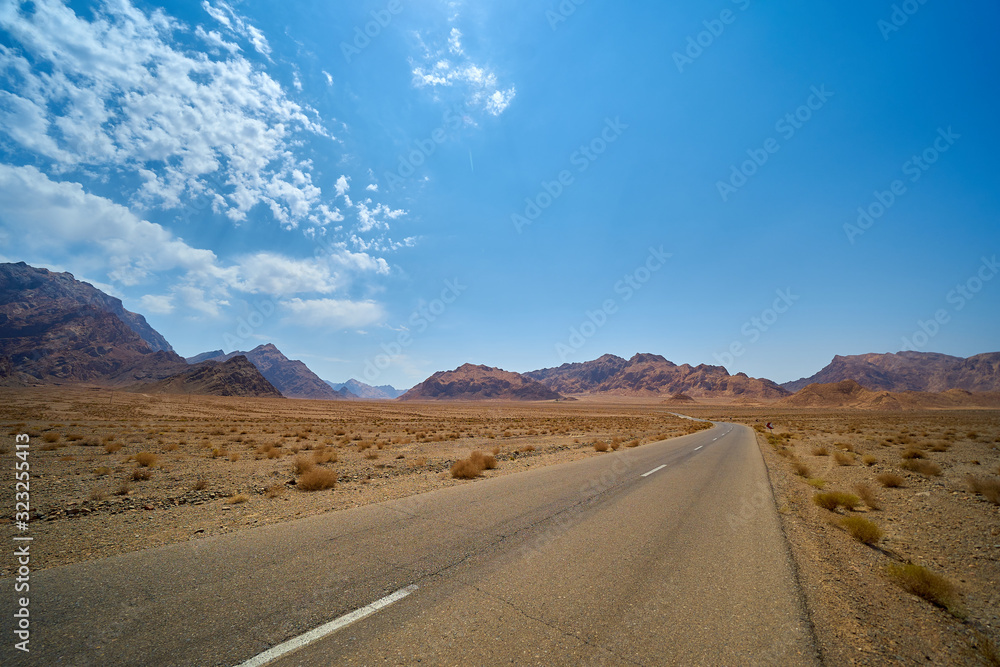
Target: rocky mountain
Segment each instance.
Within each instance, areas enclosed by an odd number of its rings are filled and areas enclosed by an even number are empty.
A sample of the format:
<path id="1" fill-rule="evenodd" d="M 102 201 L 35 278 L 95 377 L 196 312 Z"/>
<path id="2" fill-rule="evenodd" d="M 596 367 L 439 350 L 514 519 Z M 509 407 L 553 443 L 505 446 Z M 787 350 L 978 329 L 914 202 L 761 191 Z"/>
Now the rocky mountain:
<path id="1" fill-rule="evenodd" d="M 559 400 L 563 398 L 560 394 L 523 375 L 483 365 L 466 364 L 452 371 L 445 371 L 436 373 L 401 396 L 399 400 L 507 400 L 530 401 Z"/>
<path id="2" fill-rule="evenodd" d="M 120 302 L 86 283 L 76 281 L 69 273 L 56 273 L 19 264 L 0 264 L 0 358 L 6 358 L 11 370 L 7 377 L 23 383 L 80 382 L 114 385 L 161 379 L 186 369 L 187 365 L 170 347 L 163 337 L 149 326 L 141 316 L 125 310 Z"/>
<path id="3" fill-rule="evenodd" d="M 374 386 L 364 383 L 352 378 L 344 383 L 334 383 L 329 381 L 325 381 L 332 388 L 337 391 L 347 390 L 353 397 L 369 400 L 389 400 L 397 398 L 405 393 L 405 390 L 399 390 L 390 385 Z"/>
<path id="4" fill-rule="evenodd" d="M 145 383 L 128 387 L 132 391 L 146 393 L 196 394 L 207 394 L 221 396 L 232 396 L 282 398 L 281 392 L 276 389 L 245 356 L 237 356 L 223 362 L 209 360 L 201 362 L 176 375 L 151 383 Z"/>
<path id="5" fill-rule="evenodd" d="M 894 411 L 926 409 L 987 407 L 992 408 L 1000 407 L 1000 392 L 981 392 L 975 393 L 958 389 L 952 389 L 941 392 L 925 392 L 909 391 L 897 392 L 867 389 L 854 380 L 849 379 L 834 383 L 818 383 L 810 384 L 793 395 L 777 401 L 774 406 L 821 408 L 849 408 L 867 410 Z"/>
<path id="6" fill-rule="evenodd" d="M 831 363 L 813 376 L 783 384 L 784 389 L 796 392 L 813 383 L 828 384 L 852 379 L 867 389 L 897 392 L 904 391 L 940 392 L 952 389 L 959 389 L 971 392 L 989 392 L 1000 391 L 1000 352 L 981 354 L 966 358 L 926 352 L 905 351 L 900 353 L 835 356 Z"/>
<path id="7" fill-rule="evenodd" d="M 769 380 L 752 378 L 742 373 L 731 375 L 722 366 L 699 365 L 693 367 L 687 364 L 677 365 L 657 354 L 637 354 L 628 360 L 612 355 L 605 355 L 593 361 L 580 363 L 568 363 L 558 367 L 529 372 L 525 375 L 562 394 L 602 394 L 626 396 L 672 396 L 680 393 L 692 398 L 720 398 L 771 399 L 785 397 L 790 393 Z"/>
<path id="8" fill-rule="evenodd" d="M 245 356 L 261 373 L 264 377 L 287 398 L 342 400 L 349 397 L 336 391 L 322 380 L 301 361 L 288 359 L 271 343 L 258 346 L 249 352 L 237 351 L 225 355 L 221 350 L 205 353 L 189 358 L 189 361 L 198 360 L 226 361 L 237 356 Z"/>
<path id="9" fill-rule="evenodd" d="M 110 296 L 88 283 L 76 280 L 71 273 L 55 273 L 43 268 L 32 267 L 23 262 L 0 264 L 0 302 L 4 307 L 4 313 L 10 317 L 26 319 L 32 311 L 40 307 L 50 309 L 57 307 L 65 310 L 82 309 L 89 306 L 99 311 L 114 315 L 146 342 L 152 352 L 173 350 L 165 338 L 151 327 L 142 315 L 126 310 L 120 300 Z"/>

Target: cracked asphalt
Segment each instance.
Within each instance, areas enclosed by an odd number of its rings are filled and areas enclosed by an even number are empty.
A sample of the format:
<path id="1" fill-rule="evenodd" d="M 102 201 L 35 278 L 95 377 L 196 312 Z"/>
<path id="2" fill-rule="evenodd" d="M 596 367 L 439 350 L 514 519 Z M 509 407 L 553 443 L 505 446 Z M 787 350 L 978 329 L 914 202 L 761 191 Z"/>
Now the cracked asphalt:
<path id="1" fill-rule="evenodd" d="M 0 647 L 4 665 L 237 665 L 278 644 L 413 584 L 419 588 L 406 598 L 271 663 L 279 666 L 382 665 L 811 665 L 818 664 L 812 633 L 755 438 L 747 427 L 725 424 L 689 436 L 514 475 L 476 481 L 405 499 L 39 572 L 32 580 L 33 641 L 31 657 L 10 655 L 8 646 Z"/>

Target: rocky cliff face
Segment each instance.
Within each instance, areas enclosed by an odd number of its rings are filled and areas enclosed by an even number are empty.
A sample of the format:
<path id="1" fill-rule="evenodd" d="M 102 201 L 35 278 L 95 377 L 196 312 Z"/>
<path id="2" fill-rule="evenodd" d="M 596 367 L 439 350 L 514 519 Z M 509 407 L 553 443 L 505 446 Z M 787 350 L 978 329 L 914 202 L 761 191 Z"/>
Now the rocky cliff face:
<path id="1" fill-rule="evenodd" d="M 828 384 L 852 379 L 867 389 L 898 392 L 905 391 L 943 392 L 953 388 L 973 392 L 989 392 L 1000 391 L 1000 352 L 982 354 L 964 358 L 935 353 L 907 351 L 898 353 L 837 356 L 824 368 L 813 376 L 783 384 L 783 388 L 796 392 L 813 383 Z"/>
<path id="2" fill-rule="evenodd" d="M 686 364 L 678 366 L 657 354 L 637 354 L 628 360 L 612 355 L 605 355 L 593 361 L 563 365 L 559 367 L 530 372 L 525 375 L 540 382 L 553 390 L 566 394 L 603 394 L 627 396 L 670 396 L 681 393 L 694 398 L 726 398 L 765 399 L 780 398 L 790 393 L 769 380 L 752 378 L 742 373 L 731 375 L 721 366 L 700 365 L 695 367 Z"/>
<path id="3" fill-rule="evenodd" d="M 535 381 L 520 374 L 482 365 L 466 364 L 454 370 L 436 373 L 401 396 L 399 400 L 506 400 L 529 401 L 554 400 L 562 398 L 558 393 Z"/>
<path id="4" fill-rule="evenodd" d="M 281 398 L 282 394 L 269 382 L 263 376 L 256 367 L 243 356 L 237 356 L 223 362 L 205 361 L 190 367 L 185 371 L 157 382 L 134 385 L 129 389 L 136 392 L 149 393 L 194 394 L 207 394 L 219 396 L 232 396 Z"/>
<path id="5" fill-rule="evenodd" d="M 223 355 L 222 350 L 200 354 L 189 359 L 201 361 L 209 360 L 224 361 L 239 356 L 244 356 L 260 371 L 263 376 L 287 398 L 342 400 L 350 397 L 335 390 L 314 373 L 301 361 L 288 359 L 275 345 L 268 343 L 257 347 L 247 352 L 238 351 Z"/>

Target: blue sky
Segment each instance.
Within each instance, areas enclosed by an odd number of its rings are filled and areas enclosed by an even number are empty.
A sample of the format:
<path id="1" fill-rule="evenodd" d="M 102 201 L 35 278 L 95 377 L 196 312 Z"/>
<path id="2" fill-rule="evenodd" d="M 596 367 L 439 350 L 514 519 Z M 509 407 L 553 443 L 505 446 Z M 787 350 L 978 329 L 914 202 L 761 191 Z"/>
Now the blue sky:
<path id="1" fill-rule="evenodd" d="M 434 372 L 472 361 L 523 372 L 608 354 L 658 353 L 677 363 L 711 363 L 782 382 L 813 374 L 835 355 L 920 349 L 964 356 L 1000 349 L 1000 284 L 994 259 L 1000 250 L 997 129 L 1000 50 L 993 34 L 1000 12 L 993 3 L 879 2 L 760 3 L 755 0 L 692 2 L 505 1 L 241 2 L 94 3 L 41 1 L 0 6 L 0 259 L 65 270 L 125 300 L 187 357 L 209 349 L 248 349 L 268 341 L 328 379 L 411 386 Z"/>

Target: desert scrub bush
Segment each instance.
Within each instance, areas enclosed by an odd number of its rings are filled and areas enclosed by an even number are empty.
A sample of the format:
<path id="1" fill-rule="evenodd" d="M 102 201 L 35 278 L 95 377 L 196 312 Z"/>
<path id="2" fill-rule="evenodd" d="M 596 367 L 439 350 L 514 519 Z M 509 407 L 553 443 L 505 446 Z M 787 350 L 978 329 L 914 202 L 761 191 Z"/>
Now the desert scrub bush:
<path id="1" fill-rule="evenodd" d="M 873 488 L 866 483 L 861 482 L 855 485 L 853 488 L 855 492 L 861 499 L 869 509 L 876 510 L 881 510 L 881 504 Z"/>
<path id="2" fill-rule="evenodd" d="M 930 461 L 917 459 L 904 460 L 901 464 L 901 468 L 926 476 L 939 476 L 942 470 L 940 466 Z"/>
<path id="3" fill-rule="evenodd" d="M 107 454 L 115 453 L 122 449 L 123 444 L 115 442 L 109 442 L 105 444 L 104 449 Z"/>
<path id="4" fill-rule="evenodd" d="M 469 458 L 482 466 L 483 469 L 490 470 L 497 468 L 497 463 L 495 457 L 478 451 L 476 451 L 471 454 Z"/>
<path id="5" fill-rule="evenodd" d="M 462 479 L 472 479 L 480 476 L 485 469 L 493 469 L 497 467 L 495 457 L 476 451 L 471 454 L 468 458 L 459 460 L 454 463 L 450 471 L 453 478 Z"/>
<path id="6" fill-rule="evenodd" d="M 950 446 L 947 442 L 941 441 L 937 441 L 939 442 L 932 443 L 930 447 L 929 446 L 929 451 L 934 452 L 946 452 L 950 450 Z"/>
<path id="7" fill-rule="evenodd" d="M 227 497 L 225 502 L 228 504 L 241 504 L 246 502 L 250 499 L 248 496 L 242 493 L 237 493 L 228 497 Z"/>
<path id="8" fill-rule="evenodd" d="M 825 456 L 829 455 L 829 450 L 824 446 L 813 447 L 812 452 L 811 452 L 813 456 Z"/>
<path id="9" fill-rule="evenodd" d="M 132 471 L 131 477 L 133 481 L 145 481 L 150 479 L 152 474 L 148 468 L 138 467 Z"/>
<path id="10" fill-rule="evenodd" d="M 375 460 L 379 458 L 379 455 L 377 451 L 369 451 L 364 454 L 364 458 L 368 460 Z"/>
<path id="11" fill-rule="evenodd" d="M 239 461 L 240 459 L 240 454 L 238 453 L 231 453 L 229 456 L 229 461 L 235 463 Z"/>
<path id="12" fill-rule="evenodd" d="M 862 517 L 856 516 L 849 516 L 841 520 L 840 523 L 854 539 L 865 544 L 873 544 L 881 540 L 884 535 L 883 531 L 873 522 Z"/>
<path id="13" fill-rule="evenodd" d="M 527 446 L 521 448 L 517 450 L 516 449 L 517 453 L 528 453 L 533 452 L 536 450 L 535 446 L 531 445 L 527 445 Z"/>
<path id="14" fill-rule="evenodd" d="M 106 490 L 102 488 L 95 488 L 91 490 L 89 496 L 89 500 L 97 502 L 105 500 L 107 496 Z"/>
<path id="15" fill-rule="evenodd" d="M 855 509 L 861 502 L 860 498 L 852 494 L 841 492 L 832 491 L 817 493 L 814 496 L 814 503 L 822 508 L 833 511 L 839 507 L 843 507 L 849 510 Z"/>
<path id="16" fill-rule="evenodd" d="M 970 491 L 975 494 L 983 495 L 985 499 L 994 504 L 1000 505 L 1000 479 L 973 476 L 969 475 L 966 480 Z"/>
<path id="17" fill-rule="evenodd" d="M 115 495 L 120 496 L 124 496 L 129 494 L 131 490 L 131 485 L 127 479 L 121 482 L 121 483 L 114 492 Z"/>
<path id="18" fill-rule="evenodd" d="M 60 441 L 61 435 L 57 433 L 51 432 L 43 434 L 42 438 L 45 443 L 54 443 Z"/>
<path id="19" fill-rule="evenodd" d="M 848 466 L 853 464 L 854 460 L 853 456 L 851 454 L 844 451 L 835 451 L 833 457 L 836 463 L 841 466 Z"/>
<path id="20" fill-rule="evenodd" d="M 84 439 L 83 435 L 76 433 L 72 433 L 66 436 L 67 441 L 74 442 L 79 441 Z"/>
<path id="21" fill-rule="evenodd" d="M 873 455 L 866 455 L 862 457 L 862 463 L 867 466 L 872 466 L 878 463 L 878 458 Z"/>
<path id="22" fill-rule="evenodd" d="M 276 483 L 269 486 L 264 490 L 264 496 L 267 498 L 276 498 L 282 495 L 285 489 L 285 485 Z"/>
<path id="23" fill-rule="evenodd" d="M 412 461 L 410 465 L 415 468 L 427 466 L 427 461 L 426 457 L 418 457 Z"/>
<path id="24" fill-rule="evenodd" d="M 204 478 L 198 478 L 192 486 L 192 490 L 198 491 L 206 489 L 208 486 L 208 481 Z"/>
<path id="25" fill-rule="evenodd" d="M 96 476 L 105 476 L 111 473 L 111 469 L 106 466 L 100 466 L 96 468 L 93 471 Z"/>
<path id="26" fill-rule="evenodd" d="M 293 463 L 293 470 L 296 475 L 301 475 L 313 469 L 315 462 L 306 456 L 297 456 Z"/>
<path id="27" fill-rule="evenodd" d="M 887 565 L 887 572 L 892 579 L 905 590 L 949 611 L 954 611 L 958 600 L 958 592 L 956 586 L 947 578 L 923 566 L 912 564 L 894 564 Z"/>
<path id="28" fill-rule="evenodd" d="M 800 461 L 793 461 L 792 466 L 796 474 L 804 478 L 808 478 L 810 475 L 810 470 L 807 465 Z"/>
<path id="29" fill-rule="evenodd" d="M 297 481 L 297 488 L 307 492 L 325 490 L 334 488 L 337 480 L 337 474 L 333 469 L 316 467 L 311 470 L 303 474 Z"/>
<path id="30" fill-rule="evenodd" d="M 822 479 L 814 478 L 812 479 L 808 479 L 806 480 L 808 484 L 818 489 L 822 489 L 826 486 L 826 481 Z"/>
<path id="31" fill-rule="evenodd" d="M 899 488 L 903 487 L 905 481 L 903 477 L 894 473 L 881 473 L 875 477 L 885 488 Z"/>
<path id="32" fill-rule="evenodd" d="M 609 449 L 609 443 L 602 441 L 598 441 L 593 444 L 595 451 L 600 452 L 607 452 Z"/>
<path id="33" fill-rule="evenodd" d="M 146 467 L 152 466 L 157 462 L 157 458 L 156 454 L 149 452 L 141 452 L 135 455 L 134 459 L 139 466 Z"/>
<path id="34" fill-rule="evenodd" d="M 923 451 L 913 448 L 908 448 L 901 453 L 901 457 L 906 460 L 921 459 L 925 459 L 926 455 Z"/>

